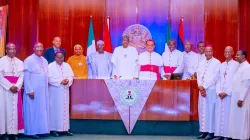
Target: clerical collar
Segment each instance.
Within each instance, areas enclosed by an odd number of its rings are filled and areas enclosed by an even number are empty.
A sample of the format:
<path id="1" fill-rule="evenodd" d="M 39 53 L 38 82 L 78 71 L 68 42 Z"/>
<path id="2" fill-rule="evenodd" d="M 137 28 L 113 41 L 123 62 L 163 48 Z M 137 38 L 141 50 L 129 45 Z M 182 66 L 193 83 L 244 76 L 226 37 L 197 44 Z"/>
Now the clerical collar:
<path id="1" fill-rule="evenodd" d="M 15 58 L 16 57 L 10 58 L 7 54 L 6 57 L 11 60 Z"/>

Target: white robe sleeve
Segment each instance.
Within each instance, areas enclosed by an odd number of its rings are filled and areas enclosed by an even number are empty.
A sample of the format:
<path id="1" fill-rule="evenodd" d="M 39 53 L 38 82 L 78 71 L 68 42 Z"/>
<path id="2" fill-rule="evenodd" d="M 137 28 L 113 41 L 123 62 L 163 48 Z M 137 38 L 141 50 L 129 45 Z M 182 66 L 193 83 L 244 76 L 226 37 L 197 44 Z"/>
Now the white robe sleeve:
<path id="1" fill-rule="evenodd" d="M 220 64 L 216 65 L 215 66 L 213 69 L 213 74 L 210 76 L 212 77 L 210 77 L 203 83 L 203 87 L 206 89 L 211 86 L 211 85 L 216 84 L 217 81 L 219 76 L 219 65 Z"/>
<path id="2" fill-rule="evenodd" d="M 70 87 L 73 83 L 73 78 L 74 74 L 70 66 L 68 64 L 67 68 L 67 72 L 69 77 L 66 78 L 69 80 L 69 81 L 67 85 L 65 86 Z"/>
<path id="3" fill-rule="evenodd" d="M 90 55 L 86 57 L 86 61 L 88 68 L 88 79 L 93 79 L 93 73 L 92 75 L 93 70 L 92 66 L 91 55 Z"/>
<path id="4" fill-rule="evenodd" d="M 30 78 L 31 76 L 31 72 L 27 70 L 25 70 L 24 73 L 24 83 L 26 94 L 28 94 L 34 92 Z"/>
<path id="5" fill-rule="evenodd" d="M 241 81 L 243 82 L 241 83 L 243 88 L 241 90 L 239 100 L 244 101 L 248 93 L 250 82 L 250 80 L 243 80 L 245 81 Z"/>
<path id="6" fill-rule="evenodd" d="M 0 72 L 0 78 L 1 76 L 0 80 L 0 84 L 4 89 L 9 90 L 13 85 L 13 84 L 9 82 L 5 77 L 4 79 L 3 72 Z"/>
<path id="7" fill-rule="evenodd" d="M 241 81 L 238 82 L 241 82 L 242 88 L 241 87 L 240 92 L 241 90 L 239 100 L 244 101 L 249 91 L 250 81 L 250 77 L 249 72 L 250 70 L 248 66 L 243 72 L 241 76 Z"/>
<path id="8" fill-rule="evenodd" d="M 178 55 L 178 65 L 175 71 L 173 72 L 176 73 L 183 73 L 184 64 L 183 63 L 183 55 L 184 54 L 180 53 Z"/>
<path id="9" fill-rule="evenodd" d="M 20 75 L 16 84 L 14 85 L 20 90 L 21 90 L 23 83 L 24 77 L 24 73 L 22 72 L 20 72 Z"/>
<path id="10" fill-rule="evenodd" d="M 113 77 L 115 75 L 119 76 L 117 74 L 117 70 L 116 66 L 117 66 L 118 57 L 117 54 L 118 56 L 117 52 L 118 54 L 117 49 L 115 49 L 111 59 L 111 61 L 113 64 L 113 69 L 112 73 Z"/>
<path id="11" fill-rule="evenodd" d="M 218 95 L 222 92 L 221 89 L 221 83 L 220 79 L 219 79 L 216 84 L 216 94 Z"/>

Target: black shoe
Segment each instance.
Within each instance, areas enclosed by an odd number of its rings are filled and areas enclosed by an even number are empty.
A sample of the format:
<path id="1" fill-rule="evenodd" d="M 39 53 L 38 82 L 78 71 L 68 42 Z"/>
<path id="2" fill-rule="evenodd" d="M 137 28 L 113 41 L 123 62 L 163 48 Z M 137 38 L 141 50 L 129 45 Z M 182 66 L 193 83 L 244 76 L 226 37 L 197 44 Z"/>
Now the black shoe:
<path id="1" fill-rule="evenodd" d="M 55 137 L 59 137 L 59 134 L 55 131 L 51 131 L 51 135 Z"/>
<path id="2" fill-rule="evenodd" d="M 206 132 L 204 133 L 202 133 L 199 137 L 198 135 L 197 139 L 203 139 L 209 134 Z"/>
<path id="3" fill-rule="evenodd" d="M 32 138 L 33 139 L 37 139 L 41 138 L 37 135 L 29 135 L 28 137 Z"/>
<path id="4" fill-rule="evenodd" d="M 3 136 L 3 140 L 9 140 L 10 139 L 8 135 L 6 134 L 4 135 Z"/>
<path id="5" fill-rule="evenodd" d="M 214 133 L 209 133 L 205 138 L 205 140 L 212 140 L 214 137 Z"/>
<path id="6" fill-rule="evenodd" d="M 212 140 L 224 140 L 224 137 L 217 137 Z"/>
<path id="7" fill-rule="evenodd" d="M 11 135 L 11 139 L 14 140 L 18 140 L 18 136 L 16 135 Z"/>
<path id="8" fill-rule="evenodd" d="M 73 133 L 72 133 L 68 131 L 67 130 L 64 134 L 68 136 L 73 136 Z"/>

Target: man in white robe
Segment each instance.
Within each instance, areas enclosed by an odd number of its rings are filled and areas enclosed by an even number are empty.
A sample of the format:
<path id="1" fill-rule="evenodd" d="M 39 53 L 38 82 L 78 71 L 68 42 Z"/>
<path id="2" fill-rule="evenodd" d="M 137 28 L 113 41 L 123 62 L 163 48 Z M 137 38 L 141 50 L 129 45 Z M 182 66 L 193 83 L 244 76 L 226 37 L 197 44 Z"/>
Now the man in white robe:
<path id="1" fill-rule="evenodd" d="M 162 56 L 164 66 L 162 71 L 161 74 L 163 78 L 169 80 L 171 76 L 172 73 L 183 73 L 183 53 L 176 49 L 176 44 L 175 40 L 171 39 L 170 39 L 168 43 L 169 51 L 165 51 Z"/>
<path id="2" fill-rule="evenodd" d="M 0 61 L 0 115 L 0 134 L 6 134 L 3 138 L 7 139 L 10 137 L 15 140 L 18 139 L 17 134 L 19 133 L 23 133 L 24 127 L 23 122 L 21 94 L 21 88 L 23 84 L 23 76 L 24 76 L 23 72 L 24 68 L 23 63 L 22 61 L 15 57 L 16 53 L 16 48 L 15 44 L 9 42 L 6 46 L 6 51 L 7 55 L 1 58 Z"/>
<path id="3" fill-rule="evenodd" d="M 197 44 L 198 50 L 198 64 L 204 60 L 206 59 L 205 52 L 205 43 L 202 41 L 201 41 Z"/>
<path id="4" fill-rule="evenodd" d="M 246 51 L 242 50 L 239 50 L 236 55 L 236 59 L 240 64 L 236 71 L 236 72 L 232 80 L 232 88 L 231 103 L 229 119 L 229 131 L 228 133 L 230 138 L 237 139 L 242 139 L 247 140 L 250 136 L 250 114 L 249 110 L 250 106 L 250 92 L 249 88 L 250 82 L 250 76 L 249 71 L 250 73 L 250 68 L 249 64 L 246 59 L 247 55 Z"/>
<path id="5" fill-rule="evenodd" d="M 129 37 L 127 36 L 123 36 L 122 39 L 122 46 L 116 47 L 112 56 L 111 62 L 112 62 L 114 66 L 113 69 L 113 78 L 116 79 L 134 79 L 138 78 L 138 67 L 137 69 L 138 61 L 138 53 L 135 47 L 128 46 L 129 42 Z"/>
<path id="6" fill-rule="evenodd" d="M 38 42 L 34 45 L 33 50 L 34 50 L 34 54 L 25 59 L 24 64 L 24 90 L 23 99 L 24 121 L 25 126 L 24 133 L 24 134 L 34 139 L 37 139 L 48 134 L 49 132 L 49 126 L 48 122 L 49 116 L 49 106 L 48 83 L 48 63 L 46 59 L 42 56 L 44 48 L 43 49 L 43 44 Z"/>
<path id="7" fill-rule="evenodd" d="M 197 79 L 199 91 L 198 107 L 199 119 L 200 130 L 203 134 L 197 138 L 199 139 L 203 139 L 203 138 L 207 139 L 211 139 L 214 137 L 215 127 L 215 120 L 214 115 L 215 111 L 216 91 L 216 83 L 219 76 L 219 73 L 220 61 L 213 57 L 213 50 L 211 46 L 206 46 L 205 51 L 206 59 L 201 62 L 198 67 L 197 74 Z"/>
<path id="8" fill-rule="evenodd" d="M 140 69 L 139 75 L 139 79 L 142 80 L 160 80 L 160 75 L 161 69 L 163 65 L 162 57 L 157 53 L 155 51 L 154 53 L 155 43 L 153 40 L 147 40 L 146 43 L 146 51 L 140 54 L 138 60 L 139 69 Z"/>
<path id="9" fill-rule="evenodd" d="M 197 45 L 198 51 L 198 55 L 197 53 L 198 57 L 198 63 L 196 71 L 197 71 L 200 61 L 201 62 L 206 59 L 205 52 L 204 54 L 205 50 L 205 43 L 202 41 L 200 41 Z M 197 74 L 195 71 L 194 76 L 194 78 L 197 79 Z"/>
<path id="10" fill-rule="evenodd" d="M 182 79 L 185 80 L 189 79 L 193 76 L 197 69 L 198 65 L 198 55 L 194 52 L 192 50 L 193 45 L 192 44 L 190 41 L 186 41 L 185 44 L 185 51 L 183 53 L 183 64 L 184 68 L 183 71 L 183 75 Z"/>
<path id="11" fill-rule="evenodd" d="M 232 80 L 238 67 L 239 63 L 233 60 L 232 58 L 234 51 L 233 53 L 233 49 L 231 46 L 227 46 L 224 51 L 224 55 L 226 59 L 226 61 L 221 64 L 220 67 L 219 78 L 216 85 L 216 91 L 217 95 L 216 99 L 215 116 L 215 136 L 217 136 L 218 137 L 213 140 L 220 140 L 229 137 L 228 132 L 229 115 L 230 111 L 231 96 L 232 90 Z"/>
<path id="12" fill-rule="evenodd" d="M 52 135 L 57 137 L 60 134 L 57 132 L 62 132 L 68 136 L 72 136 L 73 135 L 69 130 L 69 88 L 72 84 L 74 75 L 72 70 L 68 63 L 63 62 L 64 60 L 64 56 L 63 52 L 57 52 L 55 55 L 55 61 L 51 63 L 48 65 L 49 85 L 49 111 L 50 115 L 49 118 L 49 122 L 50 130 Z"/>
<path id="13" fill-rule="evenodd" d="M 112 73 L 113 65 L 111 61 L 112 54 L 108 53 L 109 52 L 104 51 L 104 41 L 100 40 L 98 41 L 97 42 L 97 52 L 95 52 L 89 55 L 86 60 L 87 61 L 88 69 L 88 78 L 91 79 L 110 79 L 112 77 Z"/>

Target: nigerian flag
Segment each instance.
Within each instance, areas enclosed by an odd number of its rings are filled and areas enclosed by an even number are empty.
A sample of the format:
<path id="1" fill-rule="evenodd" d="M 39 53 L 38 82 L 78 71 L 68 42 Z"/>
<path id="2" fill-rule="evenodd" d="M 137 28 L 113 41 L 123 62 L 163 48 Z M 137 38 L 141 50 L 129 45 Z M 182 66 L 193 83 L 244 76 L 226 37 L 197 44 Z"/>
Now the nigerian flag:
<path id="1" fill-rule="evenodd" d="M 165 51 L 169 51 L 168 44 L 167 44 L 171 38 L 171 32 L 170 25 L 170 21 L 168 21 L 167 24 L 166 37 L 165 47 Z"/>
<path id="2" fill-rule="evenodd" d="M 87 52 L 87 56 L 92 53 L 95 52 L 96 52 L 95 42 L 94 35 L 93 25 L 92 20 L 92 16 L 90 19 L 89 31 L 88 36 L 88 41 Z"/>

